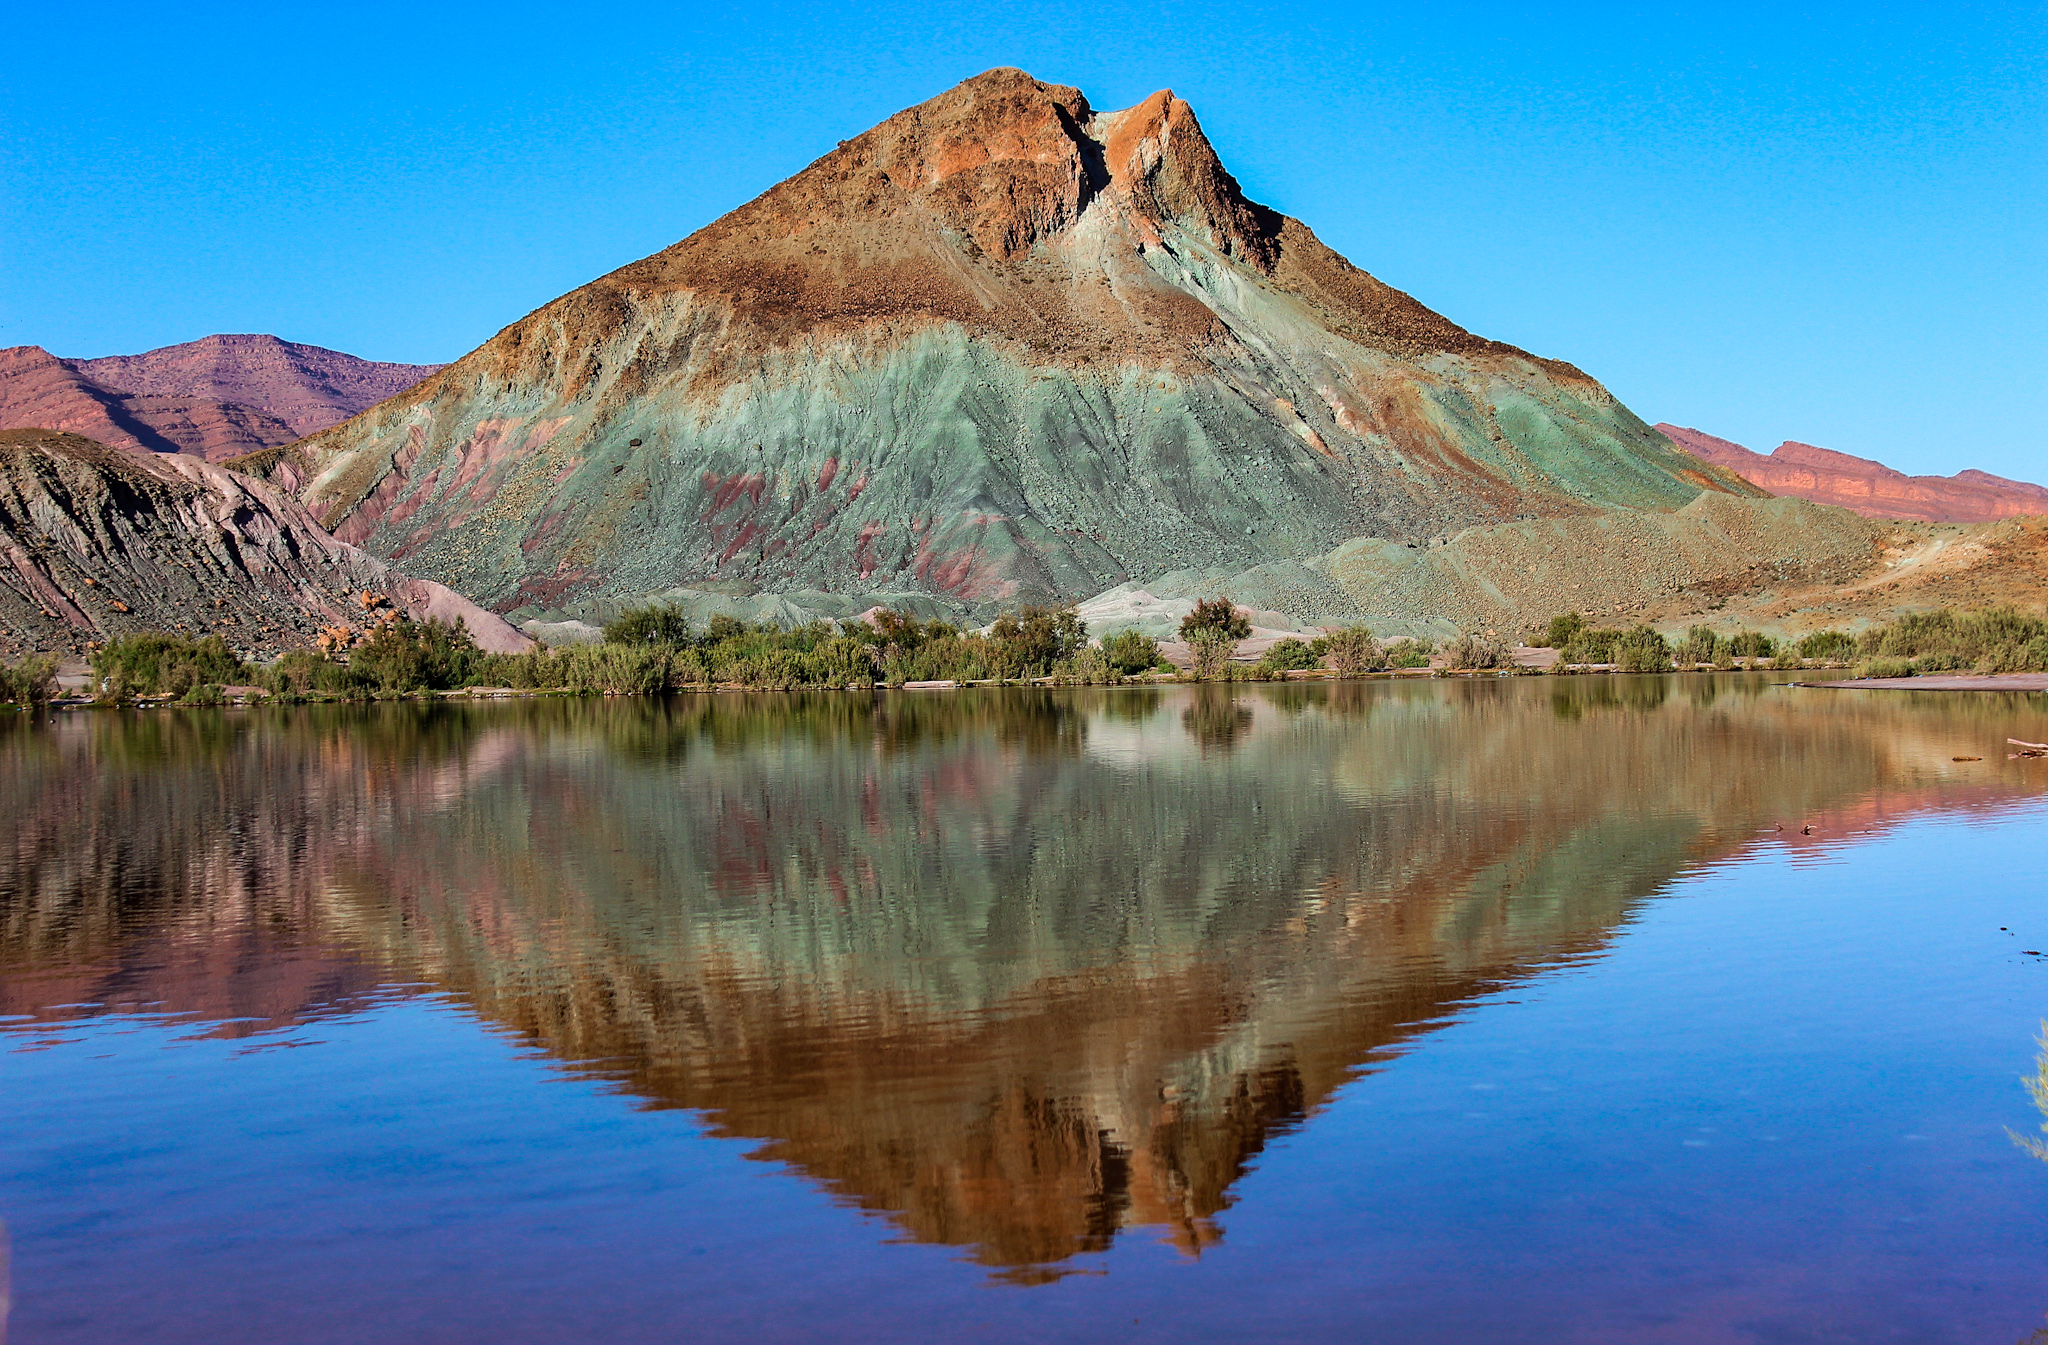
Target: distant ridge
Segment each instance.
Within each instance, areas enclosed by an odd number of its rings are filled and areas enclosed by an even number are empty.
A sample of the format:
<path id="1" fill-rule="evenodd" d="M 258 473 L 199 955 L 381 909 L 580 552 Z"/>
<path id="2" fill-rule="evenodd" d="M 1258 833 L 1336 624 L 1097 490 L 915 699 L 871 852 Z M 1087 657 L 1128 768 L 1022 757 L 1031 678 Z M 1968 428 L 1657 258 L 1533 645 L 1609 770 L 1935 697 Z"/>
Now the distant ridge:
<path id="1" fill-rule="evenodd" d="M 104 387 L 128 394 L 199 397 L 257 408 L 285 422 L 298 438 L 324 430 L 408 388 L 443 366 L 372 362 L 342 352 L 262 334 L 219 334 L 142 353 L 65 361 L 84 376 Z"/>
<path id="2" fill-rule="evenodd" d="M 182 452 L 215 461 L 276 447 L 331 426 L 410 386 L 441 366 L 382 363 L 266 335 L 217 335 L 140 354 L 64 360 L 35 345 L 0 350 L 0 429 L 35 428 L 76 433 L 113 447 L 159 453 Z"/>
<path id="3" fill-rule="evenodd" d="M 2015 516 L 2048 514 L 2048 488 L 1971 469 L 1949 476 L 1910 476 L 1875 461 L 1795 441 L 1786 441 L 1769 455 L 1759 454 L 1739 444 L 1690 428 L 1660 422 L 1655 428 L 1696 457 L 1731 470 L 1771 493 L 1839 506 L 1868 517 L 1954 523 L 1983 522 Z"/>

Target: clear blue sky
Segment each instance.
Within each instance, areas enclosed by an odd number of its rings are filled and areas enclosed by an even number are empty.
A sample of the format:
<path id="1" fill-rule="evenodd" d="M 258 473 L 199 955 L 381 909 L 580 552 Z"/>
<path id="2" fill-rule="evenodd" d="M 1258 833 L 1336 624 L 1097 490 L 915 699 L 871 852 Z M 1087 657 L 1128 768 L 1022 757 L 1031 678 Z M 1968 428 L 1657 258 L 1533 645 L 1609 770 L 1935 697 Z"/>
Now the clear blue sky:
<path id="1" fill-rule="evenodd" d="M 0 345 L 35 343 L 67 357 L 129 352 L 221 331 L 264 331 L 384 360 L 448 361 L 554 295 L 678 239 L 877 121 L 986 67 L 1009 64 L 1083 89 L 1097 107 L 1123 107 L 1164 86 L 1186 97 L 1250 195 L 1303 220 L 1355 262 L 1477 332 L 1581 364 L 1638 411 L 1767 449 L 1788 436 L 1878 458 L 1910 471 L 1989 470 L 2041 481 L 2048 463 L 2048 6 L 1554 6 L 965 3 L 924 8 L 789 5 L 23 6 L 8 14 L 9 74 L 0 88 Z"/>

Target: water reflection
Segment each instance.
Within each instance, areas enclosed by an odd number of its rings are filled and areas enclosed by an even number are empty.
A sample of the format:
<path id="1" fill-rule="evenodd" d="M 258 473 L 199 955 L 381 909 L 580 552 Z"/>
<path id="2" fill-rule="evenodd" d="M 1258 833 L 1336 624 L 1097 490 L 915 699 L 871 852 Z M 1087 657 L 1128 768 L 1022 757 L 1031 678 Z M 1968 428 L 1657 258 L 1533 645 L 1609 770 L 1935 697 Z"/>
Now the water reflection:
<path id="1" fill-rule="evenodd" d="M 1816 845 L 1926 809 L 1989 807 L 2034 788 L 2018 763 L 1952 761 L 2009 735 L 2041 739 L 2042 715 L 2026 699 L 1837 695 L 1704 677 L 846 696 L 698 696 L 671 700 L 92 715 L 0 736 L 0 808 L 16 820 L 0 863 L 0 1013 L 43 1023 L 112 1010 L 185 1015 L 206 1033 L 256 1034 L 357 1005 L 396 986 L 428 985 L 654 1107 L 685 1107 L 921 1240 L 958 1246 L 1006 1279 L 1041 1281 L 1135 1225 L 1156 1229 L 1192 1255 L 1219 1239 L 1232 1185 L 1271 1137 L 1467 999 L 1546 965 L 1594 955 L 1637 903 L 1685 870 L 1760 842 Z"/>

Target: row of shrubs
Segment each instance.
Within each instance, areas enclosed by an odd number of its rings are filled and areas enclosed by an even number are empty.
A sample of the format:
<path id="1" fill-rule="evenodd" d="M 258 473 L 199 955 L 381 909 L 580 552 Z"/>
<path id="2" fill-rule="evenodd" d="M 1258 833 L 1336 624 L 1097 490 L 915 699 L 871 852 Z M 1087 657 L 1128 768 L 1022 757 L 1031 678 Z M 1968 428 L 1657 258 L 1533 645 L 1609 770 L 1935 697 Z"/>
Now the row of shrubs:
<path id="1" fill-rule="evenodd" d="M 1920 673 L 1967 670 L 1989 673 L 2048 670 L 2048 620 L 2007 605 L 1967 614 L 1948 609 L 1908 615 L 1856 635 L 1834 628 L 1813 632 L 1795 641 L 1746 630 L 1723 636 L 1705 626 L 1695 626 L 1675 645 L 1645 625 L 1628 630 L 1591 628 L 1577 612 L 1553 618 L 1540 644 L 1558 649 L 1561 665 L 1607 664 L 1632 672 L 1668 671 L 1676 666 L 1803 668 L 1815 662 L 1856 664 L 1858 676 L 1908 676 Z"/>
<path id="2" fill-rule="evenodd" d="M 1856 653 L 1863 659 L 1857 674 L 1864 677 L 1895 677 L 1966 670 L 1981 673 L 2048 671 L 2048 620 L 2007 605 L 1967 614 L 1945 609 L 1905 616 L 1891 624 L 1866 631 L 1856 641 Z"/>
<path id="3" fill-rule="evenodd" d="M 395 618 L 379 625 L 343 657 L 300 649 L 261 669 L 244 663 L 218 635 L 196 640 L 158 634 L 133 635 L 98 648 L 92 660 L 96 693 L 104 699 L 167 694 L 195 703 L 218 703 L 226 686 L 255 685 L 283 698 L 372 696 L 479 686 L 586 693 L 656 693 L 725 683 L 772 689 L 890 685 L 922 681 L 1007 681 L 1038 677 L 1085 684 L 1115 684 L 1151 671 L 1170 671 L 1153 637 L 1127 629 L 1092 647 L 1073 609 L 1027 607 L 978 632 L 885 610 L 871 623 L 815 623 L 790 630 L 715 616 L 700 633 L 672 608 L 642 608 L 607 624 L 602 643 L 508 655 L 485 653 L 462 626 Z M 1560 650 L 1560 665 L 1610 665 L 1627 672 L 1663 672 L 1679 667 L 1791 666 L 1862 659 L 1860 675 L 1885 676 L 1964 669 L 1992 672 L 2048 669 L 2048 621 L 2007 607 L 1971 614 L 1943 611 L 1913 615 L 1856 636 L 1828 629 L 1794 642 L 1744 630 L 1728 637 L 1698 626 L 1675 644 L 1645 625 L 1624 630 L 1592 628 L 1576 613 L 1552 619 L 1543 642 Z M 1386 669 L 1426 667 L 1436 654 L 1449 668 L 1479 670 L 1512 666 L 1510 647 L 1489 637 L 1465 634 L 1441 645 L 1407 639 L 1383 644 L 1362 624 L 1310 639 L 1282 638 L 1253 666 L 1230 662 L 1238 642 L 1250 633 L 1245 613 L 1221 597 L 1200 602 L 1180 627 L 1200 680 L 1273 680 L 1295 670 L 1329 666 L 1342 678 Z M 55 661 L 43 658 L 0 669 L 0 700 L 29 704 L 50 699 Z"/>

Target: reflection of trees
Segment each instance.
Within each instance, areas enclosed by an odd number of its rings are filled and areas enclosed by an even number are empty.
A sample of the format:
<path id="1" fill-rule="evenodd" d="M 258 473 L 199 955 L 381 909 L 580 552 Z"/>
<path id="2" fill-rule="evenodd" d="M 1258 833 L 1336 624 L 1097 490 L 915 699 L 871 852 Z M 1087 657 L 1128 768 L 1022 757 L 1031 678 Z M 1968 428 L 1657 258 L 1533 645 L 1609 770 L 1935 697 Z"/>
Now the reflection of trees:
<path id="1" fill-rule="evenodd" d="M 378 979 L 428 983 L 655 1106 L 686 1107 L 924 1240 L 962 1246 L 1009 1278 L 1040 1279 L 1131 1226 L 1157 1227 L 1190 1253 L 1215 1242 L 1234 1182 L 1271 1136 L 1464 999 L 1545 964 L 1593 954 L 1634 903 L 1686 867 L 1749 843 L 1757 824 L 1841 805 L 1880 819 L 1932 799 L 1956 742 L 2011 731 L 2015 712 L 1826 695 L 1630 698 L 1627 678 L 1263 687 L 778 695 L 93 716 L 52 732 L 0 735 L 0 809 L 19 819 L 0 867 L 0 1012 L 55 1013 L 50 1004 L 153 1003 L 274 1023 L 350 1001 Z M 1583 712 L 1551 713 L 1560 690 Z"/>
<path id="2" fill-rule="evenodd" d="M 2036 1107 L 2044 1116 L 2048 1118 L 2048 1021 L 2044 1021 L 2038 1043 L 2042 1049 L 2036 1060 L 2036 1072 L 2022 1080 Z M 2044 1161 L 2048 1161 L 2048 1144 L 2036 1138 L 2017 1133 L 2008 1128 L 2007 1132 L 2015 1144 Z M 2048 1121 L 2044 1121 L 2040 1128 L 2044 1132 L 2048 1132 Z"/>
<path id="3" fill-rule="evenodd" d="M 1228 749 L 1252 725 L 1252 710 L 1240 701 L 1232 687 L 1203 684 L 1194 688 L 1190 704 L 1182 712 L 1182 721 L 1191 737 L 1204 748 Z"/>

